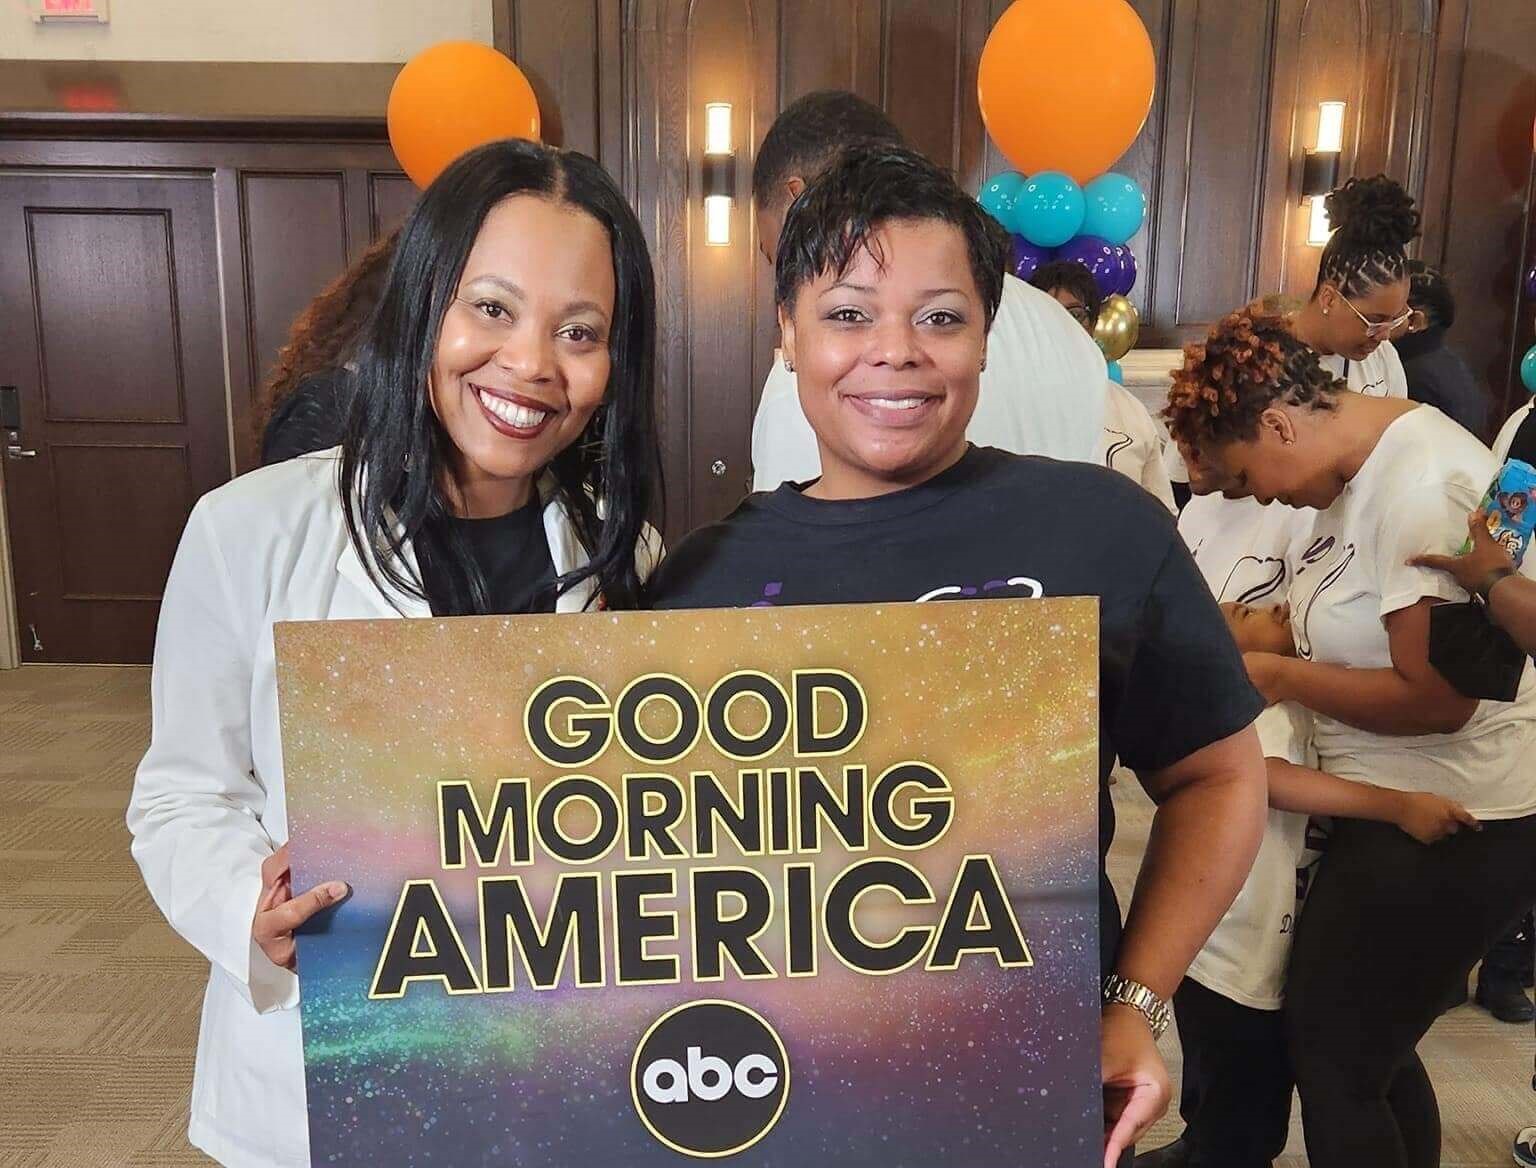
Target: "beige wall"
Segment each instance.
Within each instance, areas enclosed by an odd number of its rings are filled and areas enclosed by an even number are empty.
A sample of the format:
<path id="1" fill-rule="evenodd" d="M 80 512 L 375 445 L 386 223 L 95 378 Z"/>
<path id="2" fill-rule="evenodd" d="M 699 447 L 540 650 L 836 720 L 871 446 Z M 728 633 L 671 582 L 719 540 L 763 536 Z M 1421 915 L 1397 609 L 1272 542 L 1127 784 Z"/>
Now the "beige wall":
<path id="1" fill-rule="evenodd" d="M 490 0 L 111 0 L 108 25 L 35 25 L 30 0 L 0 0 L 0 58 L 54 60 L 401 62 L 431 43 L 457 38 L 492 43 L 492 8 Z"/>

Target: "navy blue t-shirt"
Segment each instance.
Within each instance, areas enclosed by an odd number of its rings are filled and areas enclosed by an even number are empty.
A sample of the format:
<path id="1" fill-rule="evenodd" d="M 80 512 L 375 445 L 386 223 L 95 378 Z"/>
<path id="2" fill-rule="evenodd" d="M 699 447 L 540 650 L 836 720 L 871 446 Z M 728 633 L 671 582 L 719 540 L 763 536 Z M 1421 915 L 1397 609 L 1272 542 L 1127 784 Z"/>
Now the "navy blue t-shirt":
<path id="1" fill-rule="evenodd" d="M 1121 929 L 1119 908 L 1102 865 L 1115 829 L 1108 778 L 1116 759 L 1139 773 L 1156 771 L 1248 726 L 1263 708 L 1221 614 L 1164 506 L 1131 481 L 1103 468 L 972 447 L 955 466 L 919 486 L 863 501 L 825 501 L 807 497 L 793 484 L 749 497 L 729 518 L 694 531 L 673 550 L 650 583 L 653 606 L 674 609 L 942 600 L 946 598 L 1097 596 L 1100 600 L 1100 851 L 1101 963 L 1112 969 Z"/>

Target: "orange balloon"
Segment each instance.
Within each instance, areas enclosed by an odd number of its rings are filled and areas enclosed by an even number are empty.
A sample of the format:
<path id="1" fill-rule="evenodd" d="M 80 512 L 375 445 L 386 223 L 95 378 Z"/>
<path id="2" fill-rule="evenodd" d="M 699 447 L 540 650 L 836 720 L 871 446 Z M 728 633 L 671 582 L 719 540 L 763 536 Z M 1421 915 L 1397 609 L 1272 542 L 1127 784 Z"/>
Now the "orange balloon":
<path id="1" fill-rule="evenodd" d="M 426 188 L 451 162 L 480 145 L 507 138 L 539 139 L 540 115 L 532 87 L 517 65 L 491 47 L 472 42 L 449 41 L 424 49 L 401 69 L 391 89 L 387 109 L 387 125 L 392 148 L 403 169 L 419 187 Z"/>
<path id="2" fill-rule="evenodd" d="M 978 72 L 978 101 L 988 132 L 1015 168 L 1029 175 L 1046 169 L 1066 172 L 1081 184 L 1107 171 L 1135 140 L 1150 111 L 1157 67 L 1151 40 L 1141 20 L 1126 0 L 1015 0 L 996 23 L 983 49 Z"/>

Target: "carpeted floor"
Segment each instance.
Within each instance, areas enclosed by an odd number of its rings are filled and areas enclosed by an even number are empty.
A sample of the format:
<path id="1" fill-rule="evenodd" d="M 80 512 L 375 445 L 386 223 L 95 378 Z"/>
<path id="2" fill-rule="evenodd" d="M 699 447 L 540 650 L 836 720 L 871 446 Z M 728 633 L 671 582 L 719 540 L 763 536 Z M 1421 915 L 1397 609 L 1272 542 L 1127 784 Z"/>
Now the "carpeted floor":
<path id="1" fill-rule="evenodd" d="M 135 766 L 147 740 L 147 670 L 31 667 L 0 674 L 0 1168 L 141 1168 L 208 1163 L 185 1143 L 186 1108 L 206 964 L 167 928 L 144 890 L 130 856 L 123 816 Z M 1440 1021 L 1423 1048 L 1438 1089 L 1445 1123 L 1444 1168 L 1499 1168 L 1510 1163 L 1509 1144 L 1514 1130 L 1536 1121 L 1536 1096 L 1530 1089 L 1532 1038 L 1529 1028 L 1501 1026 L 1469 1006 Z M 1120 828 L 1111 871 L 1122 890 L 1130 886 L 1150 818 L 1150 805 L 1131 782 L 1116 786 Z M 1281 1168 L 1305 1166 L 1298 1128 Z M 1146 1147 L 1164 1143 L 1179 1130 L 1176 1117 L 1161 1124 Z M 1177 1046 L 1171 1035 L 1166 1045 L 1170 1063 L 1177 1063 Z"/>

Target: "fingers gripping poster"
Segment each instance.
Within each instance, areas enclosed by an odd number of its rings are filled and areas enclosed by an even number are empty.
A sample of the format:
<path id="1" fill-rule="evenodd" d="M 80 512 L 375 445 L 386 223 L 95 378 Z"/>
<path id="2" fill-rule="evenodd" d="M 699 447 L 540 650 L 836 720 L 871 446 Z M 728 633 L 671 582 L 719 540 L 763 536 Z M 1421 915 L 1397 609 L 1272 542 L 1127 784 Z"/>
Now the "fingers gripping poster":
<path id="1" fill-rule="evenodd" d="M 677 1165 L 712 1160 L 741 1165 L 1059 1167 L 1096 1164 L 1102 1142 L 1097 1047 L 1097 604 L 1072 599 L 734 611 L 288 624 L 276 629 L 294 889 L 345 880 L 354 895 L 297 939 L 311 1148 L 316 1165 Z"/>

